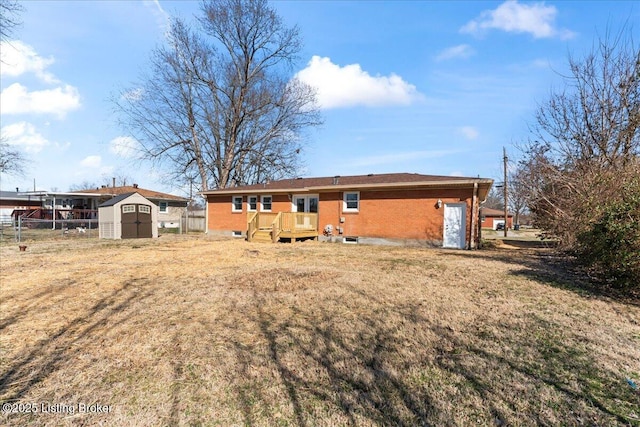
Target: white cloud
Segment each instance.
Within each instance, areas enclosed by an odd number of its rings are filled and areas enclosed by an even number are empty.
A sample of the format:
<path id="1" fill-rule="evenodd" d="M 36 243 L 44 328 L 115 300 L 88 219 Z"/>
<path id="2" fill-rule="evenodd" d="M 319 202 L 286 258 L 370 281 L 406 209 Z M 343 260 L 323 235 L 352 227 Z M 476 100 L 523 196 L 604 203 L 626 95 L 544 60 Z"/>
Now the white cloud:
<path id="1" fill-rule="evenodd" d="M 24 150 L 28 152 L 35 153 L 39 152 L 46 146 L 50 144 L 50 142 L 40 134 L 36 130 L 33 124 L 24 121 L 2 127 L 1 131 L 2 139 L 9 144 L 23 147 Z"/>
<path id="2" fill-rule="evenodd" d="M 78 91 L 75 87 L 68 85 L 56 88 L 29 92 L 26 87 L 18 83 L 14 83 L 2 91 L 0 98 L 0 111 L 4 114 L 23 114 L 27 113 L 50 114 L 54 114 L 60 119 L 64 118 L 67 112 L 78 109 L 81 105 Z"/>
<path id="3" fill-rule="evenodd" d="M 451 47 L 444 50 L 436 56 L 436 61 L 442 61 L 457 58 L 467 58 L 473 55 L 476 52 L 469 45 L 465 44 L 455 46 Z"/>
<path id="4" fill-rule="evenodd" d="M 74 168 L 74 176 L 78 179 L 86 179 L 93 180 L 100 176 L 111 176 L 115 167 L 111 166 L 103 165 L 101 156 L 97 155 L 89 155 L 79 162 L 80 168 Z"/>
<path id="5" fill-rule="evenodd" d="M 101 163 L 102 161 L 101 156 L 95 155 L 91 155 L 86 157 L 80 162 L 81 167 L 82 166 L 88 168 L 97 169 L 101 167 Z"/>
<path id="6" fill-rule="evenodd" d="M 150 9 L 156 20 L 158 26 L 163 33 L 168 33 L 170 26 L 170 15 L 163 9 L 158 0 L 143 0 L 143 4 Z"/>
<path id="7" fill-rule="evenodd" d="M 357 167 L 366 166 L 373 166 L 385 164 L 389 164 L 415 160 L 420 159 L 438 158 L 447 156 L 453 154 L 459 153 L 459 150 L 423 150 L 421 151 L 415 151 L 386 154 L 374 156 L 368 156 L 354 159 L 350 164 Z"/>
<path id="8" fill-rule="evenodd" d="M 573 37 L 575 34 L 568 30 L 562 30 L 555 28 L 554 23 L 557 13 L 557 9 L 553 6 L 547 6 L 542 2 L 524 4 L 520 4 L 517 0 L 508 0 L 493 10 L 486 10 L 481 13 L 479 17 L 469 22 L 461 28 L 460 32 L 480 35 L 485 31 L 491 29 L 496 29 L 508 32 L 521 33 L 529 33 L 535 38 L 542 38 L 559 37 L 564 39 Z"/>
<path id="9" fill-rule="evenodd" d="M 551 68 L 550 63 L 548 59 L 535 59 L 537 60 L 533 60 L 531 64 L 532 68 L 546 69 Z"/>
<path id="10" fill-rule="evenodd" d="M 409 84 L 399 76 L 393 73 L 388 76 L 372 76 L 361 68 L 360 64 L 353 64 L 342 67 L 332 63 L 329 57 L 313 56 L 306 68 L 300 71 L 296 76 L 302 81 L 316 88 L 319 102 L 321 107 L 326 109 L 359 106 L 369 106 L 409 105 L 422 97 L 414 85 Z"/>
<path id="11" fill-rule="evenodd" d="M 113 139 L 109 142 L 109 151 L 112 153 L 125 158 L 134 158 L 141 148 L 139 142 L 135 139 L 131 137 L 125 136 L 121 136 Z"/>
<path id="12" fill-rule="evenodd" d="M 458 129 L 459 133 L 469 140 L 476 140 L 479 135 L 479 133 L 477 129 L 473 127 L 469 126 L 464 126 Z"/>
<path id="13" fill-rule="evenodd" d="M 129 90 L 125 92 L 121 95 L 121 99 L 127 101 L 136 102 L 143 98 L 144 93 L 144 89 L 140 88 L 136 88 L 136 89 Z"/>
<path id="14" fill-rule="evenodd" d="M 0 43 L 0 58 L 2 62 L 0 69 L 0 75 L 4 76 L 15 77 L 31 72 L 35 74 L 39 79 L 47 83 L 58 83 L 58 80 L 49 72 L 45 69 L 56 61 L 51 57 L 47 58 L 41 57 L 32 47 L 20 41 L 15 40 L 13 41 L 4 41 Z"/>

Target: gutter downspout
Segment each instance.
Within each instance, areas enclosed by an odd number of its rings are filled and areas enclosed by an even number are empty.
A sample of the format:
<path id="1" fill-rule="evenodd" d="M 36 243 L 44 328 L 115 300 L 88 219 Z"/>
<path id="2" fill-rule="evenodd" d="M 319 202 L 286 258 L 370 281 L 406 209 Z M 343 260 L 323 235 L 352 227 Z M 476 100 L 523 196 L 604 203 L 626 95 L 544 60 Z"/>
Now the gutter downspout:
<path id="1" fill-rule="evenodd" d="M 470 239 L 469 249 L 477 249 L 477 219 L 478 209 L 477 211 L 478 199 L 477 195 L 478 191 L 478 183 L 474 182 L 473 192 L 472 199 L 472 211 Z"/>
<path id="2" fill-rule="evenodd" d="M 208 198 L 207 196 L 203 196 L 205 201 L 205 227 L 204 234 L 208 234 L 209 214 L 209 207 Z"/>

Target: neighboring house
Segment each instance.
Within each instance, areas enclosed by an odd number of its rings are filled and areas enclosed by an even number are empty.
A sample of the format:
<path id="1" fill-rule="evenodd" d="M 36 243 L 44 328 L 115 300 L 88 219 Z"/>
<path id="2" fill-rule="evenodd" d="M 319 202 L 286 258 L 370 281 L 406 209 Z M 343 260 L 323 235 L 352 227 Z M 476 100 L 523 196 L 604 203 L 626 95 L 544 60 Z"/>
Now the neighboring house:
<path id="1" fill-rule="evenodd" d="M 504 210 L 500 210 L 482 207 L 480 210 L 481 222 L 481 227 L 496 230 L 499 224 L 504 224 Z M 513 225 L 513 213 L 508 212 L 507 218 L 508 218 L 507 225 L 508 229 L 512 229 Z"/>
<path id="2" fill-rule="evenodd" d="M 131 186 L 102 186 L 101 188 L 91 189 L 73 192 L 77 194 L 82 193 L 95 193 L 99 194 L 98 201 L 98 205 L 103 203 L 116 196 L 124 194 L 137 193 L 155 204 L 158 208 L 158 219 L 157 217 L 158 228 L 180 228 L 181 221 L 185 214 L 188 203 L 188 199 L 181 197 L 146 189 L 140 188 L 136 183 Z"/>
<path id="3" fill-rule="evenodd" d="M 8 191 L 0 191 L 0 220 L 3 222 L 10 222 L 16 215 L 30 209 L 40 208 L 43 202 L 40 197 L 35 197 L 23 194 L 17 191 L 16 192 Z"/>
<path id="4" fill-rule="evenodd" d="M 207 199 L 207 232 L 242 237 L 252 240 L 293 240 L 307 237 L 358 243 L 399 243 L 420 242 L 432 245 L 456 248 L 476 248 L 479 240 L 479 204 L 485 200 L 493 181 L 489 179 L 397 173 L 369 175 L 287 179 L 261 184 L 206 191 L 201 193 Z"/>
<path id="5" fill-rule="evenodd" d="M 85 193 L 81 194 L 70 192 L 28 191 L 26 192 L 2 192 L 3 216 L 10 209 L 8 205 L 14 203 L 13 211 L 8 214 L 16 218 L 20 216 L 24 218 L 51 220 L 88 219 L 97 219 L 97 199 L 102 195 L 95 193 Z M 13 199 L 9 198 L 5 199 L 5 193 L 9 193 L 13 194 Z"/>

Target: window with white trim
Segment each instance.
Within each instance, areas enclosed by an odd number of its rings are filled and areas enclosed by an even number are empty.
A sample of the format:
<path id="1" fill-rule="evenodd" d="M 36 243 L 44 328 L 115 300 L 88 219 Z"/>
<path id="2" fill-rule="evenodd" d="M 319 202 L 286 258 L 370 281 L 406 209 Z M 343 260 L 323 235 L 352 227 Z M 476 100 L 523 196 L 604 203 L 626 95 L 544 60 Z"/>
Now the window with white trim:
<path id="1" fill-rule="evenodd" d="M 258 198 L 257 196 L 248 196 L 247 201 L 248 206 L 247 210 L 251 212 L 255 211 L 257 210 Z"/>
<path id="2" fill-rule="evenodd" d="M 272 196 L 268 196 L 264 195 L 265 196 L 261 196 L 261 211 L 270 212 L 272 208 Z"/>
<path id="3" fill-rule="evenodd" d="M 150 214 L 151 213 L 151 209 L 150 206 L 143 205 L 139 205 L 139 212 L 142 213 Z"/>
<path id="4" fill-rule="evenodd" d="M 136 212 L 136 206 L 134 205 L 123 205 L 122 208 L 122 213 L 131 213 Z"/>
<path id="5" fill-rule="evenodd" d="M 343 197 L 343 212 L 358 212 L 359 210 L 360 192 L 344 192 Z"/>
<path id="6" fill-rule="evenodd" d="M 242 212 L 243 197 L 241 196 L 233 196 L 232 199 L 232 212 Z"/>
<path id="7" fill-rule="evenodd" d="M 160 201 L 159 204 L 159 213 L 167 213 L 168 211 L 168 202 L 164 201 Z"/>

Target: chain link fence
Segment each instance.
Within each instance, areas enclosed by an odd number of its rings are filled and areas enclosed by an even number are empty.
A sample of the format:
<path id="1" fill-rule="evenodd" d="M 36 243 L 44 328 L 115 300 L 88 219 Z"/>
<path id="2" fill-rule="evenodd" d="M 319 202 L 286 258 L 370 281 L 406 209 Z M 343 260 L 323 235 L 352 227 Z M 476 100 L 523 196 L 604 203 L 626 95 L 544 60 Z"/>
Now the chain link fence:
<path id="1" fill-rule="evenodd" d="M 98 219 L 80 219 L 56 220 L 44 219 L 24 218 L 18 217 L 17 219 L 13 218 L 4 218 L 0 219 L 0 242 L 4 243 L 59 239 L 66 239 L 99 238 Z"/>

